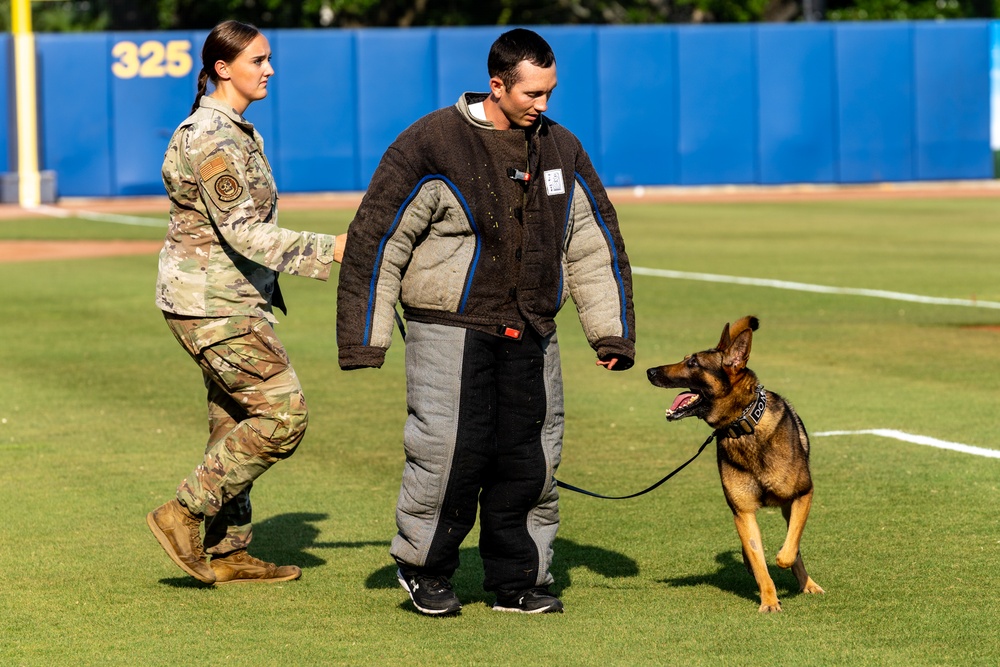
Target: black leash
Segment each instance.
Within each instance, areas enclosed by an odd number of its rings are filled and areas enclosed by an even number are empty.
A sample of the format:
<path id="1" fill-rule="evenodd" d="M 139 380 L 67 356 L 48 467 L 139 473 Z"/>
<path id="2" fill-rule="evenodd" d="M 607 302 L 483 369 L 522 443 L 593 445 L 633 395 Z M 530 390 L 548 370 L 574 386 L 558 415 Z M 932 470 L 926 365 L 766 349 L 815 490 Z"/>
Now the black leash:
<path id="1" fill-rule="evenodd" d="M 651 486 L 641 491 L 629 495 L 621 496 L 608 496 L 599 494 L 556 480 L 556 483 L 558 487 L 593 497 L 603 499 L 616 500 L 632 498 L 643 495 L 654 490 L 667 481 L 696 459 L 710 442 L 716 438 L 716 431 L 704 442 L 694 456 L 660 480 Z"/>
<path id="2" fill-rule="evenodd" d="M 393 308 L 394 318 L 397 326 L 402 338 L 405 343 L 406 333 L 405 327 L 399 312 L 395 308 Z"/>

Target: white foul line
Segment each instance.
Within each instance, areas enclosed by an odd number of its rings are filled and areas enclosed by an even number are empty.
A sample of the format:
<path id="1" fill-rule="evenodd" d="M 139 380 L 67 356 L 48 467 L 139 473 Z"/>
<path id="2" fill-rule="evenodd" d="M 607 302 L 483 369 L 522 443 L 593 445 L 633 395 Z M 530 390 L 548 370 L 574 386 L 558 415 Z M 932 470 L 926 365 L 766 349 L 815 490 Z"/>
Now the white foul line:
<path id="1" fill-rule="evenodd" d="M 816 437 L 847 435 L 875 435 L 899 440 L 910 443 L 930 446 L 975 455 L 993 458 L 1000 458 L 1000 450 L 989 449 L 936 439 L 931 437 L 911 434 L 896 430 L 888 429 L 868 429 L 853 431 L 828 431 L 811 434 Z"/>
<path id="2" fill-rule="evenodd" d="M 935 305 L 945 305 L 1000 309 L 1000 302 L 932 297 L 890 291 L 855 288 L 834 287 L 795 282 L 692 272 L 688 272 L 640 267 L 632 267 L 632 274 L 679 279 L 769 287 L 790 290 L 830 294 L 864 296 Z"/>
<path id="3" fill-rule="evenodd" d="M 31 208 L 35 212 L 55 218 L 77 218 L 101 222 L 106 222 L 136 226 L 161 227 L 167 227 L 167 221 L 152 218 L 104 213 L 91 212 L 80 210 L 69 210 L 43 205 Z"/>
<path id="4" fill-rule="evenodd" d="M 854 288 L 834 287 L 797 282 L 693 272 L 689 272 L 641 267 L 632 267 L 632 274 L 688 280 L 768 287 L 797 291 L 831 294 L 864 296 L 925 304 L 961 306 L 994 309 L 1000 309 L 1000 302 L 922 296 L 891 291 Z M 137 226 L 166 227 L 167 221 L 152 218 L 64 209 L 42 205 L 32 208 L 37 212 L 51 217 L 64 218 L 75 217 L 88 220 Z"/>

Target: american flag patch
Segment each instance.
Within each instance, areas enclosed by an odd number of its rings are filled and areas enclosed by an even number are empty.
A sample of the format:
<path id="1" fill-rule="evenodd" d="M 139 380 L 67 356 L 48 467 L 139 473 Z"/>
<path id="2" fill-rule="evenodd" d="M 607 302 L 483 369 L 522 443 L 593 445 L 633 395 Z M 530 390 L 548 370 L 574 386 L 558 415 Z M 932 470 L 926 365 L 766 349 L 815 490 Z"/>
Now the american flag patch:
<path id="1" fill-rule="evenodd" d="M 227 165 L 223 156 L 218 156 L 203 164 L 199 170 L 202 180 L 206 181 L 218 174 L 227 171 Z"/>

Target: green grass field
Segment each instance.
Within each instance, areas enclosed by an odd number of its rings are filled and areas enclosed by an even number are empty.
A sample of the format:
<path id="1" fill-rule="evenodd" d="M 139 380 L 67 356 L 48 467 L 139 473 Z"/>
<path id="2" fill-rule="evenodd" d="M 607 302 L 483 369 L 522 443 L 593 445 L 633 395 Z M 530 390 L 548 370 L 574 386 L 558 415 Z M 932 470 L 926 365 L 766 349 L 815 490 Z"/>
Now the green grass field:
<path id="1" fill-rule="evenodd" d="M 817 492 L 801 549 L 810 574 L 827 592 L 822 596 L 798 595 L 793 575 L 772 565 L 785 530 L 778 510 L 760 512 L 765 546 L 784 612 L 761 616 L 755 582 L 742 566 L 738 539 L 721 491 L 711 449 L 661 489 L 637 499 L 610 503 L 563 491 L 554 572 L 567 613 L 539 617 L 490 611 L 474 534 L 466 542 L 454 584 L 466 607 L 458 618 L 418 616 L 396 582 L 388 548 L 402 463 L 401 433 L 405 415 L 402 341 L 397 337 L 383 370 L 339 371 L 335 340 L 336 286 L 292 277 L 281 279 L 291 313 L 278 328 L 311 401 L 310 431 L 295 457 L 269 471 L 255 486 L 256 556 L 303 566 L 302 580 L 271 586 L 203 588 L 171 564 L 145 526 L 144 514 L 165 501 L 198 461 L 206 433 L 203 390 L 197 369 L 172 339 L 153 303 L 156 256 L 0 264 L 0 457 L 0 665 L 778 665 L 1000 665 L 1000 529 L 997 518 L 1000 460 L 865 435 L 813 437 L 812 467 Z M 701 422 L 665 423 L 663 412 L 675 393 L 649 386 L 644 370 L 716 344 L 723 323 L 752 312 L 761 318 L 750 363 L 766 386 L 791 399 L 811 432 L 886 428 L 997 450 L 1000 338 L 1000 310 L 638 276 L 634 280 L 638 338 L 637 366 L 624 374 L 598 370 L 570 306 L 559 317 L 568 418 L 560 479 L 604 493 L 621 495 L 645 487 L 692 455 L 709 431 Z M 930 296 L 1000 302 L 1000 230 L 994 201 L 986 199 L 907 200 L 773 204 L 628 204 L 618 209 L 633 266 L 894 291 Z M 73 220 L 0 221 L 0 238 L 162 238 L 161 230 Z M 336 233 L 346 229 L 350 211 L 282 212 L 283 225 Z"/>

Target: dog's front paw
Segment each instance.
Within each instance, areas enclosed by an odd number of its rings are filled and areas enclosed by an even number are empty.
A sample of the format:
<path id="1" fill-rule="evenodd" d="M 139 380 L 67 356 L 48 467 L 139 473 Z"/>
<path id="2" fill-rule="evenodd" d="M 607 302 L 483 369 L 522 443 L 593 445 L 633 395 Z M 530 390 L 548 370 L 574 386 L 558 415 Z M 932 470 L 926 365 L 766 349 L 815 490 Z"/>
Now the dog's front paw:
<path id="1" fill-rule="evenodd" d="M 802 588 L 802 593 L 815 594 L 824 594 L 825 592 L 823 588 L 822 588 L 815 582 L 810 577 Z"/>
<path id="2" fill-rule="evenodd" d="M 772 601 L 774 602 L 769 601 L 763 602 L 758 609 L 759 613 L 768 613 L 781 612 L 782 610 L 780 601 L 776 598 Z"/>
<path id="3" fill-rule="evenodd" d="M 776 563 L 780 568 L 785 569 L 791 568 L 794 564 L 799 555 L 798 550 L 786 550 L 784 548 L 778 552 L 776 559 Z"/>

